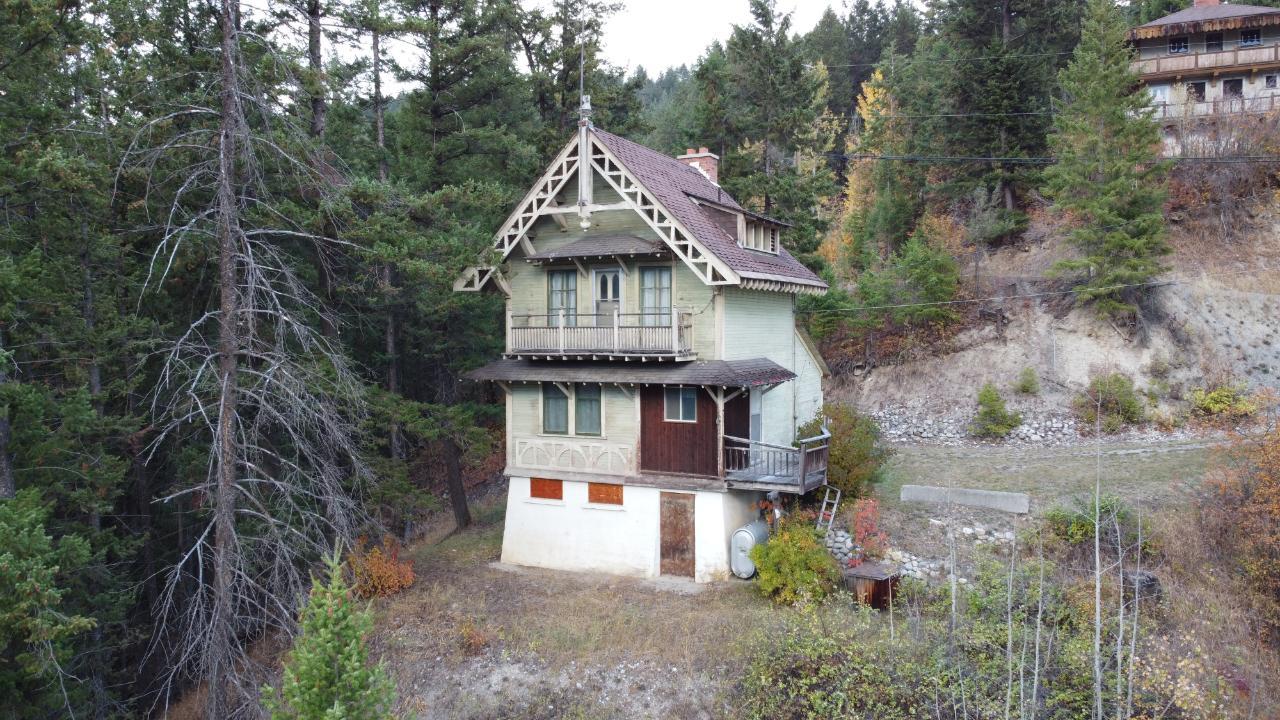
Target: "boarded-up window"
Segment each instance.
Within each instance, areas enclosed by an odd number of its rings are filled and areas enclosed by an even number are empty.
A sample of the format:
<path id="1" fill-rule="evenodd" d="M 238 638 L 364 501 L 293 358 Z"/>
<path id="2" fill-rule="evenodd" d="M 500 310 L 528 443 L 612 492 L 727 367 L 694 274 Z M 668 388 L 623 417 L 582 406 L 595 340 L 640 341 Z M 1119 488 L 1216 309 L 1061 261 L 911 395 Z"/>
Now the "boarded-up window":
<path id="1" fill-rule="evenodd" d="M 602 483 L 588 483 L 588 502 L 594 504 L 623 505 L 623 486 L 621 485 Z"/>
<path id="2" fill-rule="evenodd" d="M 538 478 L 531 478 L 530 483 L 530 497 L 535 498 L 557 500 L 563 500 L 563 483 L 561 480 Z"/>

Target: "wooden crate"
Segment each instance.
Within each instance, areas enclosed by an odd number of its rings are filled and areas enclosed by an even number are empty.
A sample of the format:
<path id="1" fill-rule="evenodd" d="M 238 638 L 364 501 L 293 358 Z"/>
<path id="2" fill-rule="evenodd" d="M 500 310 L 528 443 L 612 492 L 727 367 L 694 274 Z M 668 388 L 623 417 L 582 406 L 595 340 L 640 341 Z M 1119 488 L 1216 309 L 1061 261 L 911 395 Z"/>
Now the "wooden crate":
<path id="1" fill-rule="evenodd" d="M 898 566 L 885 563 L 865 562 L 854 568 L 846 569 L 843 573 L 844 586 L 860 602 L 881 610 L 888 609 L 896 593 L 901 574 Z"/>

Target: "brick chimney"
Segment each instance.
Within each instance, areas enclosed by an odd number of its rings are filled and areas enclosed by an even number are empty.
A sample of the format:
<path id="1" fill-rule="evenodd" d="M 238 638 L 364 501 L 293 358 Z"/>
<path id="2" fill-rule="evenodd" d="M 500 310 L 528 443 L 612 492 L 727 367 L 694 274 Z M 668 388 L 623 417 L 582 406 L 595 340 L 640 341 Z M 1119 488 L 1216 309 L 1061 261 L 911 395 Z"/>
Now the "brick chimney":
<path id="1" fill-rule="evenodd" d="M 1194 0 L 1193 6 L 1198 8 L 1202 7 L 1206 7 L 1217 6 L 1221 4 L 1221 0 Z"/>
<path id="2" fill-rule="evenodd" d="M 686 164 L 697 169 L 713 183 L 718 185 L 718 168 L 719 156 L 710 152 L 707 147 L 700 147 L 696 151 L 692 148 L 688 148 L 685 154 L 677 156 L 677 159 Z"/>

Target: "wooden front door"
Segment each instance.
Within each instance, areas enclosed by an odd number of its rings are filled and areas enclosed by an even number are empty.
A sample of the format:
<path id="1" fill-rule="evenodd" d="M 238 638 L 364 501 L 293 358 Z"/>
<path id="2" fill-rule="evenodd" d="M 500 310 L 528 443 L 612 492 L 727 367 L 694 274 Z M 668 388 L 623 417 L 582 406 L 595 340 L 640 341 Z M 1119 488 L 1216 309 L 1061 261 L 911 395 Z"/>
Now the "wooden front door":
<path id="1" fill-rule="evenodd" d="M 660 496 L 660 574 L 693 577 L 695 556 L 694 509 L 695 496 L 691 494 L 662 492 Z"/>

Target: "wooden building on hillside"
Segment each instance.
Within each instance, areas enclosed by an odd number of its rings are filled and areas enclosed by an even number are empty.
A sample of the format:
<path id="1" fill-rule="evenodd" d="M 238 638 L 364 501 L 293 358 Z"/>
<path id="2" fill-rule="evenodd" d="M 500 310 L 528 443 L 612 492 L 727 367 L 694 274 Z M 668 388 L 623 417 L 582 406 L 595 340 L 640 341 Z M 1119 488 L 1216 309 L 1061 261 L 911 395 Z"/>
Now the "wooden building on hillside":
<path id="1" fill-rule="evenodd" d="M 1267 114 L 1280 109 L 1280 8 L 1223 3 L 1218 0 L 1195 0 L 1191 7 L 1129 30 L 1128 37 L 1137 50 L 1135 69 L 1151 96 L 1156 118 L 1168 127 L 1185 120 L 1210 121 L 1228 116 Z"/>
<path id="2" fill-rule="evenodd" d="M 587 98 L 578 131 L 495 234 L 496 265 L 472 268 L 454 285 L 457 291 L 497 290 L 506 296 L 505 354 L 472 374 L 472 379 L 497 383 L 505 392 L 509 489 L 502 560 L 512 564 L 646 576 L 675 575 L 706 581 L 728 575 L 730 534 L 757 517 L 758 502 L 768 490 L 802 494 L 826 483 L 827 435 L 798 439 L 796 429 L 820 413 L 825 366 L 809 340 L 795 325 L 795 302 L 800 294 L 826 292 L 826 284 L 789 254 L 779 241 L 786 224 L 743 208 L 717 185 L 717 156 L 703 148 L 674 158 L 591 126 Z"/>

